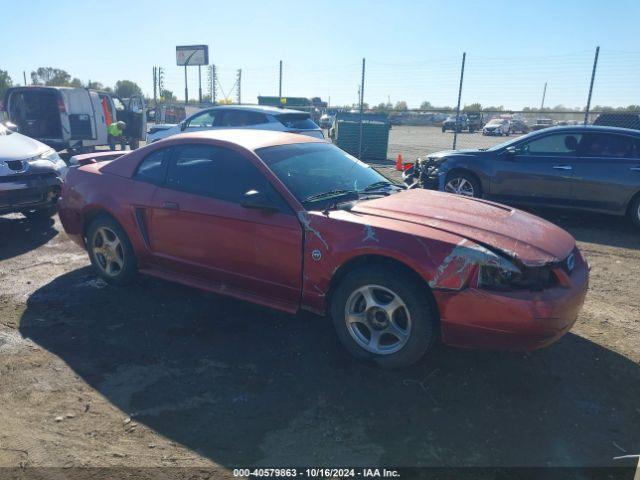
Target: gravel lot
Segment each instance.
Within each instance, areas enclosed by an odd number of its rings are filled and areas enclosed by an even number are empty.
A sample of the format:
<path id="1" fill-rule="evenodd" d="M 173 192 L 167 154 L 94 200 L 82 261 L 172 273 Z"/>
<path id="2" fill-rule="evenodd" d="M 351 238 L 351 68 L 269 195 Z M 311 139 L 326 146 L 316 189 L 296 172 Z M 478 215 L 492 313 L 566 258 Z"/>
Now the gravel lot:
<path id="1" fill-rule="evenodd" d="M 530 354 L 439 348 L 416 366 L 402 371 L 383 371 L 355 362 L 340 346 L 327 319 L 304 313 L 293 316 L 143 276 L 130 288 L 113 288 L 96 279 L 85 253 L 68 240 L 58 221 L 29 223 L 18 214 L 0 218 L 0 466 L 191 466 L 212 468 L 212 478 L 230 477 L 229 468 L 252 465 L 475 466 L 616 466 L 611 457 L 640 452 L 640 296 L 640 235 L 622 220 L 605 216 L 537 211 L 572 232 L 592 266 L 591 285 L 586 304 L 573 331 L 551 347 Z M 428 135 L 415 134 L 411 127 L 392 129 L 392 153 L 404 139 L 403 152 L 444 148 Z M 178 471 L 175 475 L 193 479 L 192 472 Z M 495 141 L 474 133 L 478 140 Z"/>

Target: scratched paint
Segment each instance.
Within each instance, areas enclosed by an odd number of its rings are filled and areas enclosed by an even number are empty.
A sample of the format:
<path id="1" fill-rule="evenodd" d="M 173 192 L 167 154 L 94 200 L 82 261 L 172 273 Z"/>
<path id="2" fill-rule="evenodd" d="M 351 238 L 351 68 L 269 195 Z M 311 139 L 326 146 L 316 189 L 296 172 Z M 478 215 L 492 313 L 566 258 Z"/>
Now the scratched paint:
<path id="1" fill-rule="evenodd" d="M 379 241 L 376 235 L 374 229 L 370 226 L 372 225 L 365 225 L 364 228 L 364 234 L 363 243 L 368 241 L 372 241 L 378 243 L 379 243 Z"/>
<path id="2" fill-rule="evenodd" d="M 298 214 L 298 218 L 301 223 L 306 231 L 312 234 L 317 237 L 327 250 L 329 250 L 328 244 L 319 232 L 319 231 L 311 226 L 311 220 L 307 212 L 301 210 Z"/>

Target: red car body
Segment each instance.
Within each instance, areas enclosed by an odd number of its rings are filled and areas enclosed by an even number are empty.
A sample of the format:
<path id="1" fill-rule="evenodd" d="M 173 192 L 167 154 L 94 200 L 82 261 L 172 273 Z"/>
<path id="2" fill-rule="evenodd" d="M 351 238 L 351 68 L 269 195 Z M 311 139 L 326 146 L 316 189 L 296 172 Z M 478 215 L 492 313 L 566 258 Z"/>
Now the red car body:
<path id="1" fill-rule="evenodd" d="M 87 222 L 98 213 L 108 213 L 124 228 L 134 250 L 140 272 L 290 312 L 306 309 L 322 314 L 327 311 L 327 301 L 337 281 L 352 267 L 380 257 L 403 265 L 418 275 L 435 300 L 442 341 L 450 345 L 478 348 L 534 349 L 553 343 L 571 328 L 582 306 L 588 286 L 588 266 L 569 233 L 540 218 L 504 205 L 427 190 L 406 190 L 386 197 L 358 202 L 351 210 L 307 211 L 254 151 L 267 146 L 320 141 L 309 137 L 275 132 L 229 130 L 178 135 L 126 154 L 115 160 L 88 164 L 69 171 L 60 202 L 60 217 L 68 235 L 84 248 Z M 235 150 L 251 161 L 290 206 L 293 214 L 248 209 L 238 204 L 190 194 L 136 181 L 132 177 L 142 159 L 156 149 L 189 143 L 210 144 Z M 478 286 L 478 269 L 486 250 L 498 251 L 525 268 L 548 265 L 555 278 L 553 286 L 539 290 L 490 291 Z M 98 160 L 99 154 L 79 156 L 80 163 Z M 570 270 L 565 263 L 571 255 L 573 264 Z"/>

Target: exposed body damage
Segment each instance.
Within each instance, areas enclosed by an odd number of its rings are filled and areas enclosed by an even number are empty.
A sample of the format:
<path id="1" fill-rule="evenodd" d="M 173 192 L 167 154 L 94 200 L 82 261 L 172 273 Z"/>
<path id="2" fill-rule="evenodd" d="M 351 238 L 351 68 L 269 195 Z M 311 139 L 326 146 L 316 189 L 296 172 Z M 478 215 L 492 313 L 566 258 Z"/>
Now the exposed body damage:
<path id="1" fill-rule="evenodd" d="M 286 134 L 230 130 L 172 137 L 123 156 L 111 162 L 88 164 L 70 171 L 59 214 L 69 236 L 84 246 L 87 225 L 96 214 L 109 213 L 126 232 L 142 272 L 291 312 L 304 309 L 326 314 L 335 287 L 354 266 L 381 265 L 388 269 L 401 268 L 411 273 L 423 292 L 434 299 L 441 336 L 445 343 L 467 347 L 538 348 L 553 341 L 570 329 L 584 300 L 588 281 L 588 267 L 568 233 L 542 219 L 503 205 L 423 190 L 408 190 L 353 202 L 348 208 L 305 208 L 254 151 L 272 145 L 320 142 L 311 138 Z M 145 154 L 168 146 L 204 142 L 234 150 L 252 162 L 286 203 L 289 208 L 266 211 L 210 198 L 179 194 L 163 186 L 132 179 Z M 501 282 L 502 275 L 518 277 L 518 287 L 501 290 L 480 283 L 481 271 L 485 282 Z M 179 203 L 179 210 L 165 208 L 168 201 Z"/>

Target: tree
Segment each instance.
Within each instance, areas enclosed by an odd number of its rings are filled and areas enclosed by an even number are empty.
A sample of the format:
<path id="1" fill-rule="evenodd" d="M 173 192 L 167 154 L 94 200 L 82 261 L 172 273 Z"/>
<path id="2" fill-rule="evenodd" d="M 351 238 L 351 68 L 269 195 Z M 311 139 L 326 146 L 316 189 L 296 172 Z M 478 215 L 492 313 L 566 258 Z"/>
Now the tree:
<path id="1" fill-rule="evenodd" d="M 83 86 L 81 80 L 75 77 L 74 77 L 69 84 L 69 86 L 76 87 L 81 87 Z"/>
<path id="2" fill-rule="evenodd" d="M 141 95 L 142 91 L 140 87 L 134 82 L 129 80 L 120 80 L 116 82 L 114 91 L 117 96 L 121 98 L 128 98 L 134 95 Z"/>
<path id="3" fill-rule="evenodd" d="M 32 83 L 36 85 L 57 86 L 68 86 L 70 83 L 71 75 L 64 70 L 50 67 L 39 67 L 36 71 L 32 71 L 31 74 Z"/>
<path id="4" fill-rule="evenodd" d="M 1 70 L 0 71 L 0 100 L 4 95 L 5 91 L 13 85 L 12 79 L 10 77 L 7 71 Z"/>
<path id="5" fill-rule="evenodd" d="M 432 109 L 434 108 L 432 104 L 428 101 L 423 101 L 420 106 L 420 109 L 423 110 L 427 110 Z"/>
<path id="6" fill-rule="evenodd" d="M 474 103 L 467 105 L 464 106 L 463 111 L 480 111 L 482 110 L 482 106 L 481 104 L 476 102 L 477 103 Z"/>
<path id="7" fill-rule="evenodd" d="M 394 110 L 400 111 L 404 111 L 408 110 L 408 107 L 406 101 L 399 101 L 395 103 Z"/>
<path id="8" fill-rule="evenodd" d="M 95 81 L 88 81 L 86 85 L 86 88 L 93 90 L 103 91 L 105 88 L 102 83 Z"/>
<path id="9" fill-rule="evenodd" d="M 174 100 L 175 99 L 172 91 L 167 90 L 163 90 L 160 92 L 160 96 L 162 100 L 169 102 Z"/>

